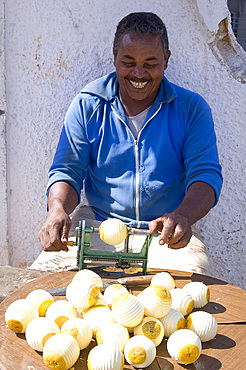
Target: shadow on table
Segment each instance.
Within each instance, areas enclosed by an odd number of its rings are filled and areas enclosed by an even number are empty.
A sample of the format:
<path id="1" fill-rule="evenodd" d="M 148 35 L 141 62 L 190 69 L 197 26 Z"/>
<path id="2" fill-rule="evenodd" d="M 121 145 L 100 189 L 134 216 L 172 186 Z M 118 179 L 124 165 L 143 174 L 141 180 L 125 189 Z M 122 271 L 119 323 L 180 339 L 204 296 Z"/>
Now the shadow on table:
<path id="1" fill-rule="evenodd" d="M 207 285 L 227 285 L 228 283 L 222 280 L 209 276 L 196 273 L 191 273 L 190 277 L 188 276 L 184 277 L 180 276 L 176 276 L 172 275 L 174 279 L 181 280 L 190 280 L 195 282 L 196 281 L 202 282 Z"/>
<path id="2" fill-rule="evenodd" d="M 219 360 L 213 357 L 203 354 L 201 354 L 198 360 L 192 364 L 188 365 L 185 365 L 179 364 L 179 367 L 188 370 L 217 370 L 221 369 L 222 364 Z M 167 370 L 173 370 L 174 366 L 171 362 L 171 361 L 176 363 L 175 360 L 170 359 L 170 360 L 158 356 L 157 355 L 156 360 L 160 369 Z"/>
<path id="3" fill-rule="evenodd" d="M 5 299 L 7 295 L 0 295 L 0 303 Z"/>
<path id="4" fill-rule="evenodd" d="M 226 336 L 221 334 L 217 334 L 215 338 L 208 342 L 203 342 L 202 347 L 203 345 L 203 349 L 207 349 L 211 348 L 218 349 L 228 349 L 232 348 L 236 346 L 236 342 L 232 339 Z"/>
<path id="5" fill-rule="evenodd" d="M 16 333 L 16 335 L 19 339 L 26 340 L 25 333 Z"/>
<path id="6" fill-rule="evenodd" d="M 222 305 L 216 302 L 210 301 L 203 307 L 203 311 L 204 310 L 211 314 L 218 314 L 222 313 L 226 311 L 226 308 Z M 202 309 L 195 309 L 192 311 L 199 311 Z"/>
<path id="7" fill-rule="evenodd" d="M 222 366 L 221 362 L 217 359 L 213 357 L 203 354 L 201 354 L 199 358 L 195 363 L 188 365 L 182 365 L 183 368 L 189 370 L 218 370 L 222 368 Z"/>

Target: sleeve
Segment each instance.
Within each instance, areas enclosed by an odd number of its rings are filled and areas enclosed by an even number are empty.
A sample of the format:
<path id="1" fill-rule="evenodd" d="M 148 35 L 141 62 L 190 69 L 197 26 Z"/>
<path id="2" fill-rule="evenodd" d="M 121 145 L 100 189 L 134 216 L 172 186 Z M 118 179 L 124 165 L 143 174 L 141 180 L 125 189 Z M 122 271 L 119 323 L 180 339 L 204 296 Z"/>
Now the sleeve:
<path id="1" fill-rule="evenodd" d="M 62 181 L 69 183 L 77 192 L 79 201 L 80 203 L 80 196 L 83 186 L 83 182 L 89 162 L 90 152 L 90 145 L 86 133 L 83 116 L 81 99 L 76 97 L 71 104 L 67 112 L 62 130 L 56 151 L 52 165 L 49 171 L 49 179 L 46 192 L 47 196 L 50 188 L 55 182 Z"/>
<path id="2" fill-rule="evenodd" d="M 214 128 L 214 124 L 210 107 L 208 105 L 200 95 L 195 95 L 195 100 L 191 103 L 189 111 L 188 123 L 186 129 L 186 137 L 183 154 L 186 173 L 186 192 L 192 183 L 199 181 L 205 182 L 212 186 L 215 192 L 216 198 L 214 206 L 217 204 L 221 191 L 223 180 L 221 168 L 219 161 L 218 152 L 216 142 L 216 136 Z"/>

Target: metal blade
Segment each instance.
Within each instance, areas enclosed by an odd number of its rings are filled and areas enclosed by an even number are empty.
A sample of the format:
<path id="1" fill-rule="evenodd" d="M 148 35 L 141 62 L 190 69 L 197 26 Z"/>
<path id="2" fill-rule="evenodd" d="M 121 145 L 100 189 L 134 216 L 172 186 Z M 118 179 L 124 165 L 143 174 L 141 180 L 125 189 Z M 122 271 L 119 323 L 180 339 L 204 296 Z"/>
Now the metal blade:
<path id="1" fill-rule="evenodd" d="M 121 278 L 115 281 L 103 282 L 103 288 L 102 292 L 104 292 L 107 287 L 113 284 L 120 284 L 126 287 L 131 286 L 140 286 L 149 285 L 153 275 L 143 275 L 141 276 L 135 276 L 123 278 Z M 44 289 L 47 291 L 51 294 L 55 296 L 65 296 L 66 294 L 66 287 L 57 287 L 59 288 Z"/>
<path id="2" fill-rule="evenodd" d="M 66 296 L 66 287 L 60 287 L 56 288 L 44 289 L 52 295 L 55 296 Z M 103 288 L 102 292 L 104 292 L 107 287 L 113 284 L 119 284 L 119 282 L 117 281 L 112 281 L 108 282 L 103 282 Z M 124 286 L 125 286 L 125 284 L 121 284 Z"/>
<path id="3" fill-rule="evenodd" d="M 149 285 L 153 276 L 154 275 L 144 275 L 140 276 L 135 276 L 119 278 L 117 281 L 120 284 L 128 286 L 138 286 Z"/>
<path id="4" fill-rule="evenodd" d="M 58 288 L 44 289 L 52 295 L 55 296 L 65 296 L 66 294 L 66 287 L 60 287 Z"/>

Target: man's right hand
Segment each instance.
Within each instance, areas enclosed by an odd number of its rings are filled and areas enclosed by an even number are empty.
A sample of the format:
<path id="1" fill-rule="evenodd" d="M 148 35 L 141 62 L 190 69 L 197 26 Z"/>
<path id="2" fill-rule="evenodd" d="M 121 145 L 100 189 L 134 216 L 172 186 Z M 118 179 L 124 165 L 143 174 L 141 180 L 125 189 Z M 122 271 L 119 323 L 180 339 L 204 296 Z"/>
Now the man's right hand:
<path id="1" fill-rule="evenodd" d="M 52 211 L 48 212 L 46 219 L 39 233 L 39 239 L 41 244 L 44 251 L 49 252 L 56 252 L 62 250 L 67 252 L 68 250 L 67 244 L 68 238 L 68 234 L 71 226 L 71 222 L 70 218 L 66 212 L 59 210 L 60 211 Z"/>
<path id="2" fill-rule="evenodd" d="M 48 200 L 48 211 L 46 219 L 39 233 L 39 237 L 42 247 L 44 251 L 59 251 L 61 250 L 68 251 L 67 244 L 69 231 L 71 227 L 71 221 L 69 216 L 75 208 L 78 202 L 78 197 L 77 193 L 73 187 L 67 183 L 60 181 L 62 182 L 57 182 L 52 185 L 49 191 Z"/>
<path id="3" fill-rule="evenodd" d="M 44 251 L 58 251 L 62 250 L 64 251 L 68 251 L 67 244 L 69 231 L 71 226 L 71 221 L 69 215 L 65 211 L 57 210 L 48 212 L 46 219 L 39 233 L 39 239 L 41 244 Z"/>

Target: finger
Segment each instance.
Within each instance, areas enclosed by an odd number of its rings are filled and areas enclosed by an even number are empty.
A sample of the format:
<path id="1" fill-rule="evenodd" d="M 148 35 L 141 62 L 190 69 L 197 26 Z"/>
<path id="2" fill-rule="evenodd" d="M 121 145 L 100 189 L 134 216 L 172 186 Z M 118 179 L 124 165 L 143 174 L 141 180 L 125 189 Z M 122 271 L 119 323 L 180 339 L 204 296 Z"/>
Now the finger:
<path id="1" fill-rule="evenodd" d="M 57 252 L 62 250 L 67 251 L 68 249 L 66 245 L 62 243 L 60 239 L 53 241 L 49 240 L 51 239 L 49 237 L 46 242 L 43 246 L 43 250 L 47 252 Z"/>
<path id="2" fill-rule="evenodd" d="M 60 236 L 58 239 L 52 242 L 52 246 L 55 247 L 53 248 L 59 251 L 61 250 L 66 251 L 68 251 L 67 242 L 66 238 L 65 240 L 64 238 L 64 242 Z"/>
<path id="3" fill-rule="evenodd" d="M 60 246 L 56 246 L 53 244 L 49 244 L 51 245 L 48 245 L 44 248 L 43 248 L 45 252 L 58 252 L 62 250 L 66 251 L 68 251 L 64 249 L 63 250 L 64 246 L 58 247 Z"/>
<path id="4" fill-rule="evenodd" d="M 163 226 L 161 233 L 159 237 L 159 244 L 163 245 L 164 244 L 168 242 L 170 237 L 171 237 L 174 232 L 175 226 L 175 224 L 172 219 L 168 218 L 167 217 L 165 224 Z"/>
<path id="5" fill-rule="evenodd" d="M 65 223 L 61 231 L 62 231 L 61 234 L 61 240 L 63 244 L 64 242 L 67 246 L 68 241 L 69 229 L 70 231 L 71 224 L 72 223 L 69 222 Z"/>
<path id="6" fill-rule="evenodd" d="M 39 233 L 39 239 L 43 250 L 45 251 L 48 246 L 49 246 L 50 242 L 49 236 L 45 229 L 43 228 L 42 228 Z"/>
<path id="7" fill-rule="evenodd" d="M 55 245 L 51 243 L 49 236 L 49 234 L 48 233 L 44 233 L 42 236 L 41 234 L 39 240 L 40 238 L 41 245 L 43 250 L 48 252 L 50 251 L 54 252 L 55 250 L 56 252 L 60 250 L 58 246 L 55 243 Z"/>
<path id="8" fill-rule="evenodd" d="M 43 250 L 46 251 L 57 251 L 57 248 L 53 246 L 50 240 L 50 236 L 45 226 L 40 230 L 39 237 L 39 239 Z"/>
<path id="9" fill-rule="evenodd" d="M 149 229 L 151 234 L 154 234 L 158 232 L 159 231 L 161 232 L 163 230 L 163 226 L 166 221 L 167 218 L 165 216 L 161 216 L 163 217 L 154 220 L 149 223 Z"/>
<path id="10" fill-rule="evenodd" d="M 150 222 L 148 226 L 149 228 L 150 234 L 155 234 L 158 230 L 158 221 L 156 220 L 154 220 Z"/>
<path id="11" fill-rule="evenodd" d="M 167 243 L 170 244 L 174 244 L 178 242 L 184 237 L 187 227 L 188 226 L 183 225 L 180 223 L 178 224 L 177 224 L 173 231 L 170 234 L 167 240 Z"/>
<path id="12" fill-rule="evenodd" d="M 61 228 L 61 230 L 59 225 L 55 225 L 49 232 L 49 236 L 50 238 L 48 246 L 47 245 L 46 251 L 58 251 L 62 250 L 65 251 L 69 251 L 65 243 L 64 245 L 61 239 L 62 229 L 64 228 Z"/>
<path id="13" fill-rule="evenodd" d="M 174 243 L 170 243 L 170 240 L 168 243 L 168 248 L 175 249 L 180 249 L 186 247 L 187 245 L 190 241 L 192 234 L 192 233 L 191 229 L 188 229 L 183 236 L 178 242 Z"/>

